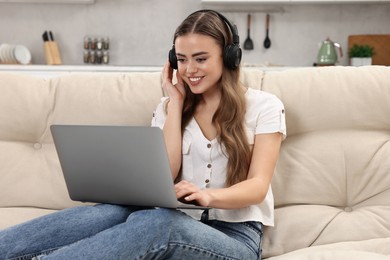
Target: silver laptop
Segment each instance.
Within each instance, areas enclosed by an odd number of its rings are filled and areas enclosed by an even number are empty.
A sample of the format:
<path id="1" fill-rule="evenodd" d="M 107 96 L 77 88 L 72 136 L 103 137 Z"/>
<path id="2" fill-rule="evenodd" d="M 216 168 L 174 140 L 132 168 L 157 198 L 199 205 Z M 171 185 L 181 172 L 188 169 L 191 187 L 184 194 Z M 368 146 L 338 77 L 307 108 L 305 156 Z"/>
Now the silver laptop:
<path id="1" fill-rule="evenodd" d="M 71 125 L 52 125 L 51 129 L 70 198 L 76 201 L 130 205 L 190 209 L 206 209 L 203 207 L 179 202 L 176 197 L 162 130 L 156 127 L 124 126 Z"/>

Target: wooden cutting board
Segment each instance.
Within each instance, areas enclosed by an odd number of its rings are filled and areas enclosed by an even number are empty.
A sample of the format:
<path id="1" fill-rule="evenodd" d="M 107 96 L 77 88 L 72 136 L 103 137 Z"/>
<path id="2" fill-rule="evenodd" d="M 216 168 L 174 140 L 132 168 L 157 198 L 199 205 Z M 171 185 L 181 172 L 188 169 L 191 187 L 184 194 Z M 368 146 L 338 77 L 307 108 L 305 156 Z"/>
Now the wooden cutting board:
<path id="1" fill-rule="evenodd" d="M 381 35 L 350 35 L 348 38 L 348 49 L 352 47 L 354 44 L 363 45 L 367 44 L 368 45 L 373 47 L 374 49 L 374 54 L 372 58 L 372 64 L 375 65 L 383 65 L 390 66 L 390 35 L 383 34 Z"/>

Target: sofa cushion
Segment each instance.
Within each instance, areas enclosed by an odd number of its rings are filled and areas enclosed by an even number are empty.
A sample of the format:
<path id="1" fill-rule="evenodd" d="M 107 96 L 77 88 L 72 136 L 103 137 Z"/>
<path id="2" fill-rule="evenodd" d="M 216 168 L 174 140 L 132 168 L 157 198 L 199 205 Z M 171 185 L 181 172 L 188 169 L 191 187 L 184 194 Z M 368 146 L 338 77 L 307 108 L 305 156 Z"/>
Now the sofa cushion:
<path id="1" fill-rule="evenodd" d="M 92 73 L 88 75 L 80 74 L 59 77 L 51 79 L 52 87 L 56 88 L 55 104 L 52 115 L 51 122 L 57 123 L 80 124 L 116 124 L 139 125 L 150 125 L 153 111 L 159 102 L 162 96 L 162 91 L 160 81 L 160 73 L 155 72 L 151 73 L 135 73 L 121 74 L 122 73 L 101 74 Z"/>
<path id="2" fill-rule="evenodd" d="M 33 207 L 51 209 L 62 209 L 80 204 L 70 200 L 67 191 L 50 131 L 50 125 L 55 123 L 62 124 L 101 124 L 124 125 L 150 125 L 154 109 L 160 101 L 162 94 L 160 79 L 160 73 L 151 72 L 147 73 L 114 73 L 109 75 L 93 73 L 87 74 L 74 74 L 47 79 L 19 74 L 2 74 L 0 105 L 7 109 L 0 109 L 0 156 L 1 174 L 0 189 L 5 196 L 0 196 L 0 207 Z"/>
<path id="3" fill-rule="evenodd" d="M 388 130 L 390 126 L 390 117 L 384 112 L 389 110 L 390 90 L 389 85 L 390 67 L 379 66 L 363 67 L 338 67 L 304 68 L 267 72 L 264 77 L 262 89 L 273 93 L 280 97 L 288 109 L 286 118 L 289 130 L 288 136 L 301 134 L 313 131 L 323 131 L 334 128 L 341 129 L 351 128 L 358 129 L 377 129 Z"/>
<path id="4" fill-rule="evenodd" d="M 260 90 L 262 85 L 264 73 L 263 71 L 258 69 L 259 68 L 244 68 L 246 69 L 242 69 L 240 75 L 240 81 L 244 86 L 249 87 L 254 89 L 258 89 Z"/>
<path id="5" fill-rule="evenodd" d="M 0 141 L 19 141 L 21 142 L 39 139 L 46 128 L 48 118 L 52 107 L 54 99 L 54 89 L 51 88 L 49 80 L 31 76 L 0 72 L 1 82 L 0 86 L 1 90 L 0 101 L 1 106 L 0 113 Z"/>
<path id="6" fill-rule="evenodd" d="M 390 159 L 390 72 L 390 68 L 373 66 L 364 68 L 338 67 L 295 69 L 286 71 L 265 73 L 263 90 L 271 92 L 280 97 L 285 104 L 288 136 L 283 143 L 273 182 L 273 189 L 275 197 L 275 227 L 266 229 L 264 251 L 266 256 L 272 256 L 311 246 L 330 244 L 345 241 L 390 237 Z"/>
<path id="7" fill-rule="evenodd" d="M 351 259 L 356 260 L 382 260 L 389 259 L 390 255 L 390 247 L 388 246 L 390 243 L 390 237 L 385 238 L 381 238 L 362 241 L 353 241 L 343 242 L 326 245 L 318 246 L 314 246 L 307 248 L 302 249 L 282 255 L 268 258 L 268 260 L 321 260 L 325 259 L 340 260 L 347 260 Z"/>

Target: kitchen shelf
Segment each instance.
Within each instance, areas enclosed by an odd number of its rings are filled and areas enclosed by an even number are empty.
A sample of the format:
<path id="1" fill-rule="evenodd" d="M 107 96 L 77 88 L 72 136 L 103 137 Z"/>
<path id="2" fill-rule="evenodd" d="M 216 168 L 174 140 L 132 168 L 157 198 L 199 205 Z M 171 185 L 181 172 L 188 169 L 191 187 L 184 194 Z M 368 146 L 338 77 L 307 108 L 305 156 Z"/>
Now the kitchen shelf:
<path id="1" fill-rule="evenodd" d="M 161 66 L 125 66 L 103 65 L 95 65 L 97 66 L 91 65 L 30 65 L 8 64 L 0 64 L 0 72 L 14 71 L 27 72 L 63 72 L 67 73 L 72 72 L 129 72 L 152 72 L 161 71 L 163 67 Z"/>
<path id="2" fill-rule="evenodd" d="M 108 65 L 110 66 L 77 65 L 20 65 L 0 64 L 0 73 L 14 73 L 41 76 L 45 78 L 50 78 L 59 76 L 63 75 L 76 74 L 91 73 L 106 74 L 119 73 L 142 72 L 161 72 L 164 66 L 116 66 Z M 268 71 L 292 69 L 295 68 L 303 68 L 301 67 L 268 66 L 258 65 L 242 64 L 242 68 L 249 70 L 254 70 L 259 69 Z"/>
<path id="3" fill-rule="evenodd" d="M 162 66 L 116 66 L 108 65 L 110 66 L 101 65 L 103 66 L 83 65 L 18 65 L 0 64 L 0 73 L 19 73 L 38 76 L 41 76 L 45 78 L 49 78 L 56 77 L 62 75 L 76 74 L 85 73 L 97 73 L 101 74 L 112 73 L 143 72 L 162 72 Z"/>

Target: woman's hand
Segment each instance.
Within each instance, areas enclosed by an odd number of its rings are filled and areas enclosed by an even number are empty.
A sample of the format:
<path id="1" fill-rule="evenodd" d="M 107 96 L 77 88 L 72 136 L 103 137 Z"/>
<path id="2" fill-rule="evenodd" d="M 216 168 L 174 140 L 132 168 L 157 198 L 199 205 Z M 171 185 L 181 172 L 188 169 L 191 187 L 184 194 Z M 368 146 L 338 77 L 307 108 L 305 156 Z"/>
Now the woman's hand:
<path id="1" fill-rule="evenodd" d="M 178 72 L 176 74 L 177 83 L 174 86 L 172 82 L 173 76 L 173 70 L 170 66 L 170 65 L 169 61 L 167 61 L 163 69 L 162 76 L 162 86 L 164 90 L 171 100 L 184 101 L 185 95 L 185 90 L 183 81 Z"/>
<path id="2" fill-rule="evenodd" d="M 181 181 L 175 185 L 176 196 L 178 200 L 184 203 L 186 203 L 198 205 L 207 207 L 210 206 L 211 201 L 211 197 L 207 190 L 203 190 L 198 187 L 195 185 L 185 180 Z"/>

